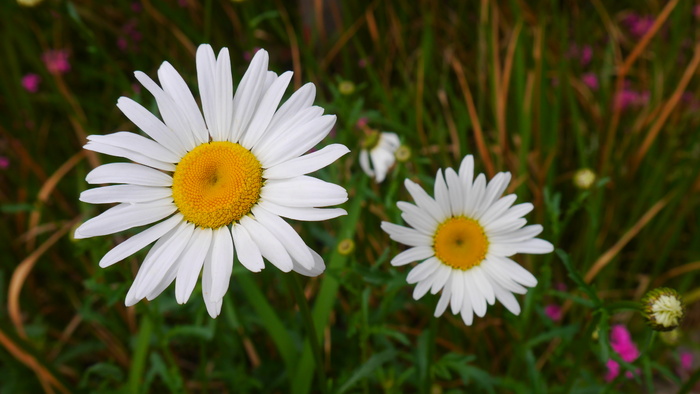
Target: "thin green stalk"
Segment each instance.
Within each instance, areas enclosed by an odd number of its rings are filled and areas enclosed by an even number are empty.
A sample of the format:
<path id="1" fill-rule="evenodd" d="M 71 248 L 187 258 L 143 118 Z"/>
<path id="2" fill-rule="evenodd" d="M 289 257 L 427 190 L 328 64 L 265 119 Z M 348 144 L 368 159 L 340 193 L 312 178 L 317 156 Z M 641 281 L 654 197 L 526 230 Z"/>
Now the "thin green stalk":
<path id="1" fill-rule="evenodd" d="M 146 361 L 149 351 L 150 340 L 153 330 L 153 325 L 152 321 L 148 315 L 144 315 L 141 320 L 141 324 L 131 365 L 128 380 L 129 392 L 134 393 L 138 393 L 142 391 L 142 382 Z"/>
<path id="2" fill-rule="evenodd" d="M 324 393 L 328 392 L 327 387 L 327 380 L 325 372 L 323 356 L 320 344 L 321 339 L 317 335 L 313 320 L 308 303 L 298 279 L 296 275 L 291 274 L 286 276 L 296 299 L 307 333 L 312 350 L 316 365 L 316 369 L 320 393 Z"/>

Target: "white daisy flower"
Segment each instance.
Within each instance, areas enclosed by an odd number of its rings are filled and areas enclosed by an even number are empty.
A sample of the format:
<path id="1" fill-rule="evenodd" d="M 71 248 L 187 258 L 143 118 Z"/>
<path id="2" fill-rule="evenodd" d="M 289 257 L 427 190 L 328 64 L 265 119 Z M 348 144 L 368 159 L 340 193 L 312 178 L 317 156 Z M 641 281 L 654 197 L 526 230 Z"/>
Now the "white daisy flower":
<path id="1" fill-rule="evenodd" d="M 119 203 L 100 215 L 85 222 L 74 232 L 77 239 L 116 233 L 133 227 L 153 224 L 149 228 L 123 242 L 108 252 L 98 265 L 107 267 L 135 253 L 155 241 L 139 270 L 126 298 L 129 307 L 144 298 L 152 300 L 175 280 L 175 293 L 178 303 L 186 303 L 202 270 L 203 297 L 211 317 L 219 316 L 223 297 L 228 288 L 235 253 L 243 266 L 256 273 L 264 268 L 263 257 L 284 272 L 292 270 L 307 276 L 317 276 L 326 269 L 322 258 L 306 245 L 294 229 L 283 218 L 307 221 L 320 221 L 346 214 L 341 208 L 318 209 L 346 202 L 347 194 L 344 188 L 306 175 L 330 164 L 350 151 L 342 144 L 333 144 L 303 156 L 328 134 L 337 119 L 334 115 L 323 115 L 324 109 L 313 105 L 315 87 L 310 82 L 298 90 L 278 109 L 280 101 L 292 77 L 291 71 L 278 75 L 268 70 L 268 53 L 264 50 L 258 50 L 234 94 L 228 49 L 222 49 L 217 59 L 210 45 L 202 45 L 197 49 L 196 60 L 202 112 L 183 79 L 167 61 L 158 70 L 159 85 L 139 70 L 134 75 L 155 97 L 163 121 L 131 99 L 121 96 L 116 106 L 151 139 L 129 132 L 89 136 L 86 149 L 131 160 L 137 163 L 112 163 L 97 167 L 86 176 L 89 184 L 120 184 L 85 190 L 80 197 L 81 201 L 95 204 Z"/>
<path id="2" fill-rule="evenodd" d="M 377 183 L 381 183 L 385 178 L 388 171 L 395 162 L 395 153 L 400 145 L 399 138 L 397 134 L 390 132 L 385 132 L 371 131 L 367 136 L 363 144 L 363 148 L 360 153 L 360 165 L 364 172 L 371 177 L 374 177 Z"/>
<path id="3" fill-rule="evenodd" d="M 441 316 L 449 304 L 453 314 L 460 313 L 465 324 L 472 325 L 474 313 L 480 317 L 484 316 L 488 304 L 493 305 L 497 298 L 508 310 L 517 315 L 521 309 L 513 293 L 524 294 L 527 287 L 534 287 L 538 280 L 529 272 L 508 257 L 518 253 L 544 254 L 554 250 L 551 243 L 534 237 L 542 231 L 542 225 L 525 226 L 526 222 L 522 217 L 534 208 L 529 202 L 513 206 L 516 195 L 501 197 L 511 178 L 510 173 L 498 173 L 488 184 L 484 174 L 479 174 L 474 180 L 474 158 L 469 154 L 462 162 L 458 173 L 451 168 L 446 169 L 444 178 L 440 169 L 436 175 L 434 200 L 418 185 L 407 178 L 405 185 L 417 205 L 404 202 L 397 202 L 403 218 L 412 228 L 383 221 L 381 228 L 394 240 L 412 247 L 392 258 L 391 265 L 400 266 L 423 260 L 408 273 L 407 282 L 416 285 L 413 294 L 414 299 L 420 299 L 429 291 L 433 294 L 443 290 L 435 311 L 435 317 Z"/>

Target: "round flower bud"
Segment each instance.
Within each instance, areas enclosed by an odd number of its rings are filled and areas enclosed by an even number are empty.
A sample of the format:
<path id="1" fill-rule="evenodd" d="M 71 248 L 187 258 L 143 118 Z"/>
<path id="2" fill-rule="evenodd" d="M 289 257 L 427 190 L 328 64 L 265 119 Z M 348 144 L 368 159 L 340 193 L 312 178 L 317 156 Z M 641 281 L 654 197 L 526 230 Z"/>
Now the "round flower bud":
<path id="1" fill-rule="evenodd" d="M 338 252 L 342 255 L 347 255 L 351 254 L 354 250 L 355 246 L 354 241 L 351 239 L 347 238 L 342 240 L 338 243 L 337 248 Z"/>
<path id="2" fill-rule="evenodd" d="M 591 169 L 587 168 L 583 168 L 576 171 L 573 176 L 573 182 L 576 187 L 580 189 L 585 190 L 589 189 L 593 185 L 596 180 L 596 174 Z"/>
<path id="3" fill-rule="evenodd" d="M 648 323 L 655 331 L 671 331 L 678 327 L 685 315 L 685 307 L 681 296 L 676 290 L 669 288 L 657 288 L 648 292 L 642 299 L 642 312 Z"/>

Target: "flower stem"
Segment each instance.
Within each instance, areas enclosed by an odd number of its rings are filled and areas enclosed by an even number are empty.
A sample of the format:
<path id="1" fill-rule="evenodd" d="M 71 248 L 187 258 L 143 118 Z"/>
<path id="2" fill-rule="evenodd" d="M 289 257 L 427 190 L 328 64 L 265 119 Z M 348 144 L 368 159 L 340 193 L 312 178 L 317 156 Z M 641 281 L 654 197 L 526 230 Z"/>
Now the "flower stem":
<path id="1" fill-rule="evenodd" d="M 640 303 L 636 301 L 615 301 L 617 302 L 612 302 L 604 304 L 604 308 L 610 312 L 610 313 L 614 313 L 616 311 L 629 310 L 640 311 Z"/>
<path id="2" fill-rule="evenodd" d="M 316 365 L 317 376 L 319 387 L 319 391 L 322 393 L 328 393 L 326 381 L 325 366 L 323 360 L 323 355 L 319 341 L 321 341 L 317 334 L 312 316 L 309 307 L 308 302 L 303 292 L 302 288 L 296 275 L 286 275 L 290 284 L 298 305 L 309 339 Z"/>

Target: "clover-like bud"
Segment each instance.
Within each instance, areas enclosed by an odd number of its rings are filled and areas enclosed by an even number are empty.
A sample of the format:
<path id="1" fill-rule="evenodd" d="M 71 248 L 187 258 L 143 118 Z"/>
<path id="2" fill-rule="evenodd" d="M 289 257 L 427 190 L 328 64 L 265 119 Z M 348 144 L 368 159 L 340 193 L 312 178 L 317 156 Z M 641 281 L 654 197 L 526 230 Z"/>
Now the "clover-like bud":
<path id="1" fill-rule="evenodd" d="M 674 289 L 662 287 L 651 290 L 642 298 L 642 313 L 646 319 L 651 328 L 657 331 L 671 331 L 678 327 L 682 321 L 685 315 L 685 307 L 681 295 Z"/>

